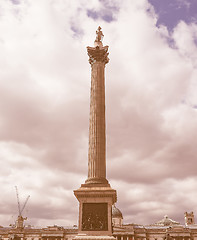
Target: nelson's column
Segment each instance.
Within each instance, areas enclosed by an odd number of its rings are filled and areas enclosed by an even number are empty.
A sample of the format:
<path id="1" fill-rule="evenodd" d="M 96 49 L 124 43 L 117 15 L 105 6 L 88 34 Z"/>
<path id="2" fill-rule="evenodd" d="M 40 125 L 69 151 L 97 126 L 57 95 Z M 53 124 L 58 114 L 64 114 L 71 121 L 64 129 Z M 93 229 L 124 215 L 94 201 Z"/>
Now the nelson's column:
<path id="1" fill-rule="evenodd" d="M 108 52 L 108 46 L 103 47 L 102 40 L 103 36 L 100 26 L 96 32 L 96 39 L 94 43 L 94 47 L 87 47 L 87 50 L 89 58 L 89 62 L 91 65 L 91 83 L 90 106 L 89 131 L 89 141 L 88 164 L 88 179 L 81 186 L 78 190 L 74 190 L 74 193 L 79 202 L 79 219 L 78 234 L 74 239 L 94 239 L 111 240 L 115 239 L 112 235 L 112 206 L 117 200 L 116 190 L 112 189 L 106 178 L 106 143 L 105 120 L 105 79 L 104 75 L 105 69 L 105 64 L 109 63 Z"/>

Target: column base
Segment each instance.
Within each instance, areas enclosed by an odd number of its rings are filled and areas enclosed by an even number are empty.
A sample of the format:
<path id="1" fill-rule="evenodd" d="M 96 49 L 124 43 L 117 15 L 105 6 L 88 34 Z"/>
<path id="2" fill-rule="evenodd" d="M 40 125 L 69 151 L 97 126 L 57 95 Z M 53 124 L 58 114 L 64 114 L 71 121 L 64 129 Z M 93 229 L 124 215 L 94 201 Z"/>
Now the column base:
<path id="1" fill-rule="evenodd" d="M 116 238 L 112 236 L 103 236 L 91 235 L 79 234 L 72 239 L 74 240 L 115 240 Z"/>
<path id="2" fill-rule="evenodd" d="M 108 185 L 109 183 L 107 179 L 105 178 L 99 178 L 96 177 L 92 178 L 88 178 L 85 182 L 85 184 L 101 184 Z"/>

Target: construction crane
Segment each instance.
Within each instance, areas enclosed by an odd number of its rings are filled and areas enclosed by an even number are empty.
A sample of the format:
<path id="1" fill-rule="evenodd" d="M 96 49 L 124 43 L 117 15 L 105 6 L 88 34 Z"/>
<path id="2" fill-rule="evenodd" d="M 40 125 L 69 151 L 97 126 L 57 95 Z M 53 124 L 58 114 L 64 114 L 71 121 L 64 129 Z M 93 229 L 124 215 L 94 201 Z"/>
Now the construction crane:
<path id="1" fill-rule="evenodd" d="M 27 219 L 27 217 L 25 218 L 23 218 L 22 214 L 24 209 L 25 209 L 27 203 L 30 197 L 30 196 L 29 194 L 25 201 L 22 207 L 22 209 L 20 203 L 18 190 L 17 186 L 15 186 L 17 199 L 18 206 L 18 210 L 19 214 L 16 222 L 16 228 L 19 229 L 23 229 L 24 227 L 23 223 L 25 222 L 23 221 Z"/>

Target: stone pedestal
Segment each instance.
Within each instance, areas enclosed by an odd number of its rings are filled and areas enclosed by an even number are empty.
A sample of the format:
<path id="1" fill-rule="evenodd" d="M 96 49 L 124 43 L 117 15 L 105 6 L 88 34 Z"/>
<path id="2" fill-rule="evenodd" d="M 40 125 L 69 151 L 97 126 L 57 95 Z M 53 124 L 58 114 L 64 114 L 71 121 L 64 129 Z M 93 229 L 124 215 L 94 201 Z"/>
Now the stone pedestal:
<path id="1" fill-rule="evenodd" d="M 79 222 L 78 231 L 79 235 L 84 234 L 91 236 L 112 236 L 112 205 L 116 202 L 117 198 L 115 190 L 111 188 L 109 184 L 104 185 L 100 184 L 96 186 L 93 184 L 83 184 L 79 189 L 74 191 L 74 193 L 79 202 Z"/>

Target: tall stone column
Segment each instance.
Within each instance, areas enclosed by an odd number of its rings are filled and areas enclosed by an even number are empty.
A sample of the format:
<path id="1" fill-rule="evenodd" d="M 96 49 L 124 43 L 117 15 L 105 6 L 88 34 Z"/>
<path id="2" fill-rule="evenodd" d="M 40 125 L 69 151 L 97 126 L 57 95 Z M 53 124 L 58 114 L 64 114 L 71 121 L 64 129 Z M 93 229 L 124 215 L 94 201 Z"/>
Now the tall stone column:
<path id="1" fill-rule="evenodd" d="M 74 190 L 74 193 L 79 202 L 79 219 L 78 234 L 75 240 L 116 240 L 112 235 L 112 206 L 117 200 L 116 190 L 112 189 L 106 178 L 106 143 L 105 120 L 105 80 L 104 76 L 105 68 L 105 64 L 109 62 L 108 55 L 108 46 L 103 47 L 102 40 L 103 35 L 100 26 L 96 32 L 96 39 L 94 43 L 94 47 L 87 47 L 89 58 L 89 62 L 91 65 L 91 82 L 90 105 L 89 134 L 89 143 L 88 166 L 88 177 L 84 184 L 77 190 Z"/>
<path id="2" fill-rule="evenodd" d="M 105 184 L 109 182 L 106 179 L 106 143 L 105 120 L 105 64 L 109 62 L 108 55 L 108 46 L 103 47 L 101 39 L 103 35 L 99 26 L 97 33 L 97 37 L 95 41 L 95 47 L 87 47 L 89 58 L 89 62 L 91 65 L 91 82 L 90 105 L 89 133 L 89 142 L 88 165 L 88 178 L 85 183 L 96 183 Z"/>

